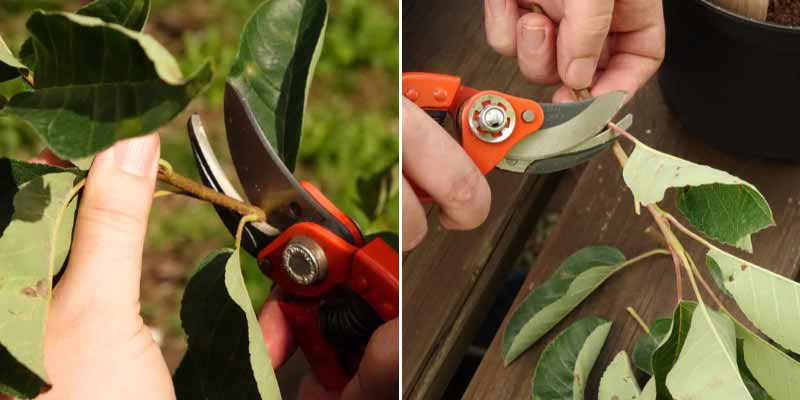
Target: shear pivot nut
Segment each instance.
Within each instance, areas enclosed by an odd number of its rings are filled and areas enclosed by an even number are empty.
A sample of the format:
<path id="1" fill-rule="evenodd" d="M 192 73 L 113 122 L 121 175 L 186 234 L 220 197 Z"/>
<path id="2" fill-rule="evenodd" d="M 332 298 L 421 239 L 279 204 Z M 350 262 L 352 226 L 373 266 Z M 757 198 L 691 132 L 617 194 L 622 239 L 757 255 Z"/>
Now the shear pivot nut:
<path id="1" fill-rule="evenodd" d="M 515 112 L 511 104 L 505 99 L 499 96 L 491 94 L 486 94 L 476 98 L 471 104 L 467 110 L 470 129 L 477 138 L 485 142 L 492 143 L 498 143 L 506 140 L 513 132 L 515 126 L 516 120 Z"/>
<path id="2" fill-rule="evenodd" d="M 327 262 L 324 250 L 315 241 L 308 237 L 300 235 L 291 239 L 286 246 L 282 254 L 282 258 L 285 270 L 291 279 L 298 284 L 306 286 L 315 284 L 323 280 L 327 273 Z"/>

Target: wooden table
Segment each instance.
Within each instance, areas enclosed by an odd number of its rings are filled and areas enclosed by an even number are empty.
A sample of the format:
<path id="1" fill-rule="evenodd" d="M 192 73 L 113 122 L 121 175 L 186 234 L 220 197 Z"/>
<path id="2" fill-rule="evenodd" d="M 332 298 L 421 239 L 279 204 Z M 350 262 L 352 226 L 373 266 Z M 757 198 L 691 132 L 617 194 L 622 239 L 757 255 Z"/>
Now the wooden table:
<path id="1" fill-rule="evenodd" d="M 489 176 L 493 199 L 490 217 L 481 228 L 468 232 L 448 232 L 439 227 L 436 209 L 429 210 L 429 235 L 419 248 L 405 255 L 403 274 L 403 397 L 407 399 L 440 399 L 476 333 L 511 266 L 520 253 L 547 204 L 561 210 L 558 223 L 540 252 L 515 300 L 513 309 L 535 287 L 549 277 L 566 257 L 585 246 L 601 244 L 615 246 L 630 258 L 659 245 L 642 232 L 653 223 L 648 215 L 636 216 L 631 194 L 622 181 L 620 167 L 609 150 L 573 173 L 578 179 L 563 180 L 563 174 L 530 176 L 494 171 Z M 663 257 L 646 260 L 612 278 L 525 354 L 507 368 L 502 367 L 500 348 L 502 329 L 498 331 L 463 397 L 469 399 L 529 399 L 532 373 L 541 350 L 555 335 L 576 320 L 592 314 L 614 321 L 613 329 L 597 362 L 586 392 L 587 399 L 595 399 L 599 376 L 616 353 L 624 348 L 630 353 L 641 331 L 624 309 L 632 305 L 646 321 L 671 314 L 675 303 L 674 273 L 671 259 Z M 798 274 L 800 223 L 800 167 L 776 162 L 739 159 L 706 146 L 696 138 L 688 135 L 665 105 L 655 79 L 642 89 L 625 111 L 635 114 L 632 130 L 642 141 L 656 148 L 693 161 L 726 170 L 756 185 L 771 204 L 778 226 L 753 236 L 754 254 L 743 257 L 794 279 Z M 416 1 L 404 1 L 403 71 L 427 71 L 460 75 L 469 86 L 498 90 L 519 96 L 548 99 L 553 90 L 527 83 L 518 71 L 515 60 L 498 57 L 485 43 L 483 27 L 483 2 L 450 0 Z M 696 260 L 702 262 L 704 250 L 687 239 L 683 242 Z M 661 203 L 667 210 L 674 211 L 673 195 Z M 683 293 L 692 293 L 687 283 Z"/>

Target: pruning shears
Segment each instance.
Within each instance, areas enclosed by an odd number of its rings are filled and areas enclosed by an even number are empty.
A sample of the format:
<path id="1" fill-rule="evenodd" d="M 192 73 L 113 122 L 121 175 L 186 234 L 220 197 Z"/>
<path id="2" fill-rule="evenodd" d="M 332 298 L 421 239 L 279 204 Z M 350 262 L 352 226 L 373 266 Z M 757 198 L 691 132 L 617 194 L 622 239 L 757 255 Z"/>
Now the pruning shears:
<path id="1" fill-rule="evenodd" d="M 419 72 L 407 72 L 402 75 L 402 94 L 425 111 L 443 126 L 448 113 L 452 119 L 454 128 L 463 148 L 484 175 L 496 168 L 514 172 L 541 174 L 567 169 L 586 161 L 610 145 L 618 136 L 606 126 L 624 105 L 625 93 L 620 91 L 609 93 L 589 100 L 572 103 L 554 104 L 543 103 L 492 90 L 479 90 L 463 85 L 460 77 L 442 74 Z M 632 115 L 627 115 L 617 124 L 625 130 L 632 122 Z M 415 186 L 415 191 L 422 196 L 423 202 L 430 202 L 426 195 Z"/>
<path id="2" fill-rule="evenodd" d="M 386 321 L 397 318 L 399 310 L 399 261 L 396 236 L 364 237 L 354 221 L 338 209 L 323 193 L 310 183 L 297 180 L 264 135 L 246 99 L 230 83 L 226 88 L 224 103 L 225 124 L 229 149 L 240 181 L 248 201 L 266 211 L 266 221 L 246 224 L 243 231 L 241 247 L 257 258 L 260 269 L 283 291 L 279 304 L 294 337 L 320 383 L 329 391 L 341 391 L 356 371 L 367 343 L 375 329 Z M 200 174 L 205 185 L 230 197 L 243 200 L 223 171 L 211 147 L 199 115 L 192 115 L 188 123 L 190 140 Z M 224 208 L 216 207 L 216 211 L 229 231 L 235 236 L 241 215 Z"/>

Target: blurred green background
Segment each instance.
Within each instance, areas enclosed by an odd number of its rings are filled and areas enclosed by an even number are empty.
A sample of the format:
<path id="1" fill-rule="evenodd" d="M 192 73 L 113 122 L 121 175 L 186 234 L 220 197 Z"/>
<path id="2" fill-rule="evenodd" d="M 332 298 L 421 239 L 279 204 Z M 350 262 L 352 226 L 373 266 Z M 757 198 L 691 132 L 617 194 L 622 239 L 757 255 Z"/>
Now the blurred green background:
<path id="1" fill-rule="evenodd" d="M 296 175 L 317 184 L 341 209 L 355 218 L 366 233 L 398 230 L 399 208 L 396 191 L 381 215 L 372 220 L 360 211 L 357 179 L 387 168 L 398 161 L 398 0 L 329 0 L 329 18 L 323 50 L 310 93 Z M 224 140 L 222 105 L 225 78 L 238 49 L 239 35 L 250 14 L 261 0 L 152 0 L 153 8 L 145 31 L 154 36 L 177 57 L 187 75 L 209 58 L 215 66 L 216 77 L 210 89 L 188 107 L 187 111 L 162 130 L 162 157 L 170 162 L 179 173 L 198 179 L 186 134 L 185 123 L 190 112 L 200 112 L 213 143 L 231 175 L 235 177 Z M 180 360 L 185 346 L 178 314 L 180 299 L 188 277 L 205 255 L 215 249 L 232 245 L 232 239 L 218 219 L 211 206 L 186 198 L 172 196 L 156 200 L 151 217 L 144 263 L 142 312 L 146 322 L 158 335 L 169 365 L 173 369 Z M 17 51 L 27 36 L 25 21 L 32 10 L 37 8 L 75 10 L 84 2 L 77 0 L 1 0 L 0 5 L 0 33 L 13 51 Z M 0 116 L 0 156 L 27 160 L 43 148 L 35 134 L 23 123 Z M 268 292 L 268 282 L 251 263 L 246 270 L 246 278 L 255 304 L 260 304 Z M 11 93 L 21 81 L 0 84 L 0 95 Z"/>

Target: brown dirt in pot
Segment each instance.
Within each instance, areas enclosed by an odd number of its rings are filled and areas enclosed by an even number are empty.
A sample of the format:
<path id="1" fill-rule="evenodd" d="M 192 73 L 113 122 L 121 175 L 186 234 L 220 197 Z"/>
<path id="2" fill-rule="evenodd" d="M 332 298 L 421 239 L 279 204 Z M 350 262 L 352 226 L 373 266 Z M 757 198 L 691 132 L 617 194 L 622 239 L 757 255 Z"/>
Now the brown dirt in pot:
<path id="1" fill-rule="evenodd" d="M 800 0 L 771 0 L 768 11 L 767 21 L 788 26 L 800 26 Z"/>

